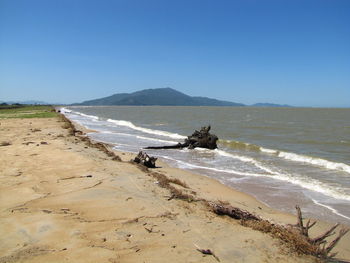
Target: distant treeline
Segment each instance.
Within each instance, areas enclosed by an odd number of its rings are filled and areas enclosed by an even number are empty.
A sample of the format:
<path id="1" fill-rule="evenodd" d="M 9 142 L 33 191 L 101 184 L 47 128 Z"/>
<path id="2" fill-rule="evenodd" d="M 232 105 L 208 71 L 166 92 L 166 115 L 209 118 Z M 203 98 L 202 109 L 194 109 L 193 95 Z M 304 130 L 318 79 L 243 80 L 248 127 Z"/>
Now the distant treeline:
<path id="1" fill-rule="evenodd" d="M 13 109 L 26 107 L 31 106 L 49 106 L 51 105 L 43 104 L 23 104 L 17 103 L 11 104 L 5 103 L 1 103 L 0 105 L 0 109 Z"/>

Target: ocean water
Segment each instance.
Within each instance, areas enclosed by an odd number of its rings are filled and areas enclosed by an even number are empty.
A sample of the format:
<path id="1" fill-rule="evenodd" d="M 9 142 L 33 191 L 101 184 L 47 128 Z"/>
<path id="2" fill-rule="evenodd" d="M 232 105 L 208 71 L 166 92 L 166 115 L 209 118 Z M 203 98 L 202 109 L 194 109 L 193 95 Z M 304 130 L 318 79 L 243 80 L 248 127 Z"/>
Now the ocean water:
<path id="1" fill-rule="evenodd" d="M 300 205 L 305 215 L 318 219 L 350 225 L 350 109 L 283 108 L 214 107 L 140 107 L 132 106 L 69 107 L 61 110 L 70 119 L 98 132 L 89 134 L 93 139 L 113 144 L 115 149 L 136 153 L 144 147 L 150 146 L 171 145 L 182 141 L 196 129 L 199 130 L 203 126 L 210 124 L 212 128 L 211 132 L 219 136 L 218 149 L 214 150 L 199 149 L 191 150 L 146 150 L 149 154 L 161 158 L 172 166 L 189 170 L 195 173 L 214 178 L 231 187 L 250 194 L 271 207 L 287 212 L 295 213 L 295 204 Z"/>

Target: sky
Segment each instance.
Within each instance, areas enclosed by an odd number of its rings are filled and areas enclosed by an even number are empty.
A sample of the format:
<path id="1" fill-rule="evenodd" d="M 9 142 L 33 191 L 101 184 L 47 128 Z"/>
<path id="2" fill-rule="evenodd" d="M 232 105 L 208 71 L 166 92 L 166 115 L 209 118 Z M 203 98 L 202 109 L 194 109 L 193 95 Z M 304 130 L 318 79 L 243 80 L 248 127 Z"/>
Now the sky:
<path id="1" fill-rule="evenodd" d="M 159 0 L 0 0 L 0 101 L 17 100 L 40 100 L 52 103 L 71 103 L 108 96 L 117 93 L 133 92 L 144 89 L 170 87 L 192 96 L 203 96 L 247 104 L 262 102 L 318 107 L 350 107 L 350 0 Z"/>

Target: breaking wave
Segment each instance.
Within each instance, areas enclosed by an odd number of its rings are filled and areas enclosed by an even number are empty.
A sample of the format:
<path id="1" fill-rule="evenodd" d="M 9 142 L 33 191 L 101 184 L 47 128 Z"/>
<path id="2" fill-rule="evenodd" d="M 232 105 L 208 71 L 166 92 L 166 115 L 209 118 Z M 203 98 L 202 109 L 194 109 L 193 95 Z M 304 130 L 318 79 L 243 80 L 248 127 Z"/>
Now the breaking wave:
<path id="1" fill-rule="evenodd" d="M 309 164 L 331 170 L 335 170 L 350 173 L 350 166 L 343 163 L 339 163 L 315 157 L 293 153 L 286 152 L 273 149 L 266 148 L 253 144 L 238 141 L 230 140 L 219 140 L 220 144 L 233 149 L 251 151 L 264 153 L 271 154 L 289 161 L 297 162 L 305 164 Z"/>
<path id="2" fill-rule="evenodd" d="M 136 130 L 146 133 L 151 134 L 163 136 L 172 138 L 177 139 L 184 139 L 188 137 L 184 136 L 183 136 L 176 133 L 172 133 L 164 131 L 159 130 L 155 130 L 134 125 L 133 123 L 128 121 L 122 120 L 118 120 L 108 119 L 107 121 L 115 124 L 119 126 L 123 126 Z"/>
<path id="3" fill-rule="evenodd" d="M 260 146 L 244 142 L 237 141 L 233 140 L 219 140 L 219 143 L 227 147 L 235 149 L 243 150 L 256 151 L 260 151 Z"/>
<path id="4" fill-rule="evenodd" d="M 285 152 L 279 152 L 278 151 L 277 156 L 284 159 L 296 162 L 311 164 L 317 166 L 332 170 L 344 171 L 345 172 L 350 173 L 350 166 L 343 163 L 339 163 L 330 161 L 324 159 L 312 157 L 308 156 Z"/>
<path id="5" fill-rule="evenodd" d="M 197 165 L 179 160 L 178 159 L 174 159 L 167 156 L 163 156 L 159 155 L 159 157 L 160 157 L 174 161 L 179 164 L 180 164 L 181 167 L 179 168 L 201 169 L 213 171 L 240 175 L 253 176 L 257 177 L 264 176 L 264 174 L 259 174 L 249 173 L 238 171 L 231 169 L 220 169 L 212 167 L 203 166 Z"/>
<path id="6" fill-rule="evenodd" d="M 215 150 L 218 154 L 245 162 L 248 162 L 254 165 L 267 173 L 261 174 L 255 174 L 241 173 L 239 174 L 250 176 L 263 176 L 279 180 L 288 182 L 306 189 L 324 194 L 324 195 L 332 197 L 338 199 L 350 201 L 350 196 L 342 191 L 343 190 L 334 186 L 331 186 L 318 180 L 305 176 L 298 175 L 294 174 L 284 173 L 277 172 L 270 169 L 260 162 L 250 157 L 242 156 L 233 154 L 220 150 Z"/>
<path id="7" fill-rule="evenodd" d="M 311 199 L 314 203 L 318 205 L 326 208 L 330 210 L 335 214 L 336 214 L 342 217 L 350 220 L 350 217 L 344 215 L 338 212 L 339 211 L 327 205 L 319 203 L 319 202 L 313 199 Z"/>
<path id="8" fill-rule="evenodd" d="M 99 120 L 99 117 L 93 115 L 89 115 L 79 112 L 70 110 L 65 108 L 62 108 L 60 109 L 63 114 L 68 113 L 74 113 L 74 114 L 82 116 L 88 118 L 95 120 Z"/>

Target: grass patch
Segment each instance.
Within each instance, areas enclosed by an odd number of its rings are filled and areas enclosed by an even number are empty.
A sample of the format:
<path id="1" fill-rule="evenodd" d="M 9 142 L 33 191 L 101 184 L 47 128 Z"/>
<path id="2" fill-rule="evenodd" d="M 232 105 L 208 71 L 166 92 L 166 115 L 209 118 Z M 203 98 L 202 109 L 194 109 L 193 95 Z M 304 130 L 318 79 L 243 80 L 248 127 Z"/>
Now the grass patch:
<path id="1" fill-rule="evenodd" d="M 10 108 L 0 108 L 0 118 L 50 118 L 58 116 L 52 106 L 36 105 L 31 105 L 29 106 L 18 106 Z"/>

